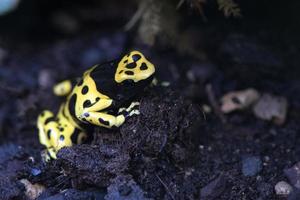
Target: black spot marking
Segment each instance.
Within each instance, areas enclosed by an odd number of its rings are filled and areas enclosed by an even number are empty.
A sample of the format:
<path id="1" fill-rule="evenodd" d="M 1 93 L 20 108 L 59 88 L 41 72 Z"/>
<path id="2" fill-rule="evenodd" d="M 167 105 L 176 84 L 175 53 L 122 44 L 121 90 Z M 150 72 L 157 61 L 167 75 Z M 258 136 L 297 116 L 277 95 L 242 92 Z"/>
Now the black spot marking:
<path id="1" fill-rule="evenodd" d="M 126 60 L 124 60 L 125 65 L 128 61 L 127 58 Z"/>
<path id="2" fill-rule="evenodd" d="M 80 79 L 80 80 L 77 85 L 77 86 L 81 86 L 83 83 L 83 79 Z"/>
<path id="3" fill-rule="evenodd" d="M 64 128 L 63 129 L 62 127 L 58 129 L 62 132 L 64 131 Z"/>
<path id="4" fill-rule="evenodd" d="M 50 117 L 46 119 L 44 124 L 46 125 L 47 124 L 52 121 L 55 121 L 55 117 Z"/>
<path id="5" fill-rule="evenodd" d="M 140 65 L 140 70 L 147 70 L 148 68 L 148 66 L 144 63 L 142 63 L 141 67 Z"/>
<path id="6" fill-rule="evenodd" d="M 51 130 L 50 128 L 47 132 L 47 136 L 50 141 L 51 138 Z"/>
<path id="7" fill-rule="evenodd" d="M 77 141 L 80 131 L 79 129 L 75 129 L 72 135 L 71 134 L 71 139 L 72 143 L 78 144 L 77 143 Z"/>
<path id="8" fill-rule="evenodd" d="M 73 116 L 75 118 L 76 118 L 75 109 L 75 107 L 77 99 L 77 95 L 75 94 L 73 94 L 70 99 L 68 107 L 69 111 L 72 117 Z"/>
<path id="9" fill-rule="evenodd" d="M 84 86 L 81 91 L 81 92 L 83 95 L 87 94 L 89 90 L 88 86 Z"/>
<path id="10" fill-rule="evenodd" d="M 83 104 L 83 107 L 86 108 L 91 106 L 92 105 L 90 100 L 85 100 Z"/>
<path id="11" fill-rule="evenodd" d="M 136 67 L 136 63 L 135 62 L 131 62 L 133 63 L 128 63 L 130 64 L 126 65 L 126 68 L 130 69 L 134 69 Z M 126 72 L 125 71 L 125 73 L 126 73 Z"/>
<path id="12" fill-rule="evenodd" d="M 241 104 L 240 100 L 236 97 L 233 97 L 232 100 L 235 104 Z"/>
<path id="13" fill-rule="evenodd" d="M 141 57 L 140 55 L 136 54 L 135 53 L 132 57 L 132 58 L 135 62 L 139 60 Z"/>
<path id="14" fill-rule="evenodd" d="M 124 72 L 124 70 L 120 70 L 119 73 L 120 74 Z"/>
<path id="15" fill-rule="evenodd" d="M 100 99 L 100 97 L 98 97 L 94 100 L 99 101 Z"/>
<path id="16" fill-rule="evenodd" d="M 60 135 L 59 139 L 62 141 L 65 139 L 64 135 Z"/>
<path id="17" fill-rule="evenodd" d="M 110 122 L 109 124 L 109 121 L 106 121 L 101 118 L 99 118 L 99 122 L 104 125 L 109 126 Z"/>
<path id="18" fill-rule="evenodd" d="M 91 115 L 88 113 L 84 113 L 85 118 L 86 117 L 89 117 Z"/>
<path id="19" fill-rule="evenodd" d="M 125 71 L 125 74 L 130 75 L 134 75 L 134 72 L 130 71 Z"/>

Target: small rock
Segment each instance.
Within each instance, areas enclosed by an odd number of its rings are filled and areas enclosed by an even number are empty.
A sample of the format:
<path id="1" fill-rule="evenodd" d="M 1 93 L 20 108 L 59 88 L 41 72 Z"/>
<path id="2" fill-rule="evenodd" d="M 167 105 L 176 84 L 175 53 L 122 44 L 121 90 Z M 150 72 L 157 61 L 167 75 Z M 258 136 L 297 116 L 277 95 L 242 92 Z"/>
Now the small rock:
<path id="1" fill-rule="evenodd" d="M 300 162 L 297 163 L 292 167 L 284 170 L 284 174 L 286 175 L 289 180 L 290 183 L 295 187 L 299 189 L 300 189 Z"/>
<path id="2" fill-rule="evenodd" d="M 227 182 L 226 178 L 224 175 L 220 175 L 220 176 L 209 183 L 204 187 L 201 189 L 200 194 L 201 198 L 199 199 L 206 200 L 210 200 L 215 199 L 219 196 L 221 195 L 224 190 L 226 186 L 226 182 Z"/>
<path id="3" fill-rule="evenodd" d="M 34 176 L 39 176 L 37 175 L 41 174 L 41 170 L 37 168 L 32 168 L 31 170 L 31 174 Z"/>
<path id="4" fill-rule="evenodd" d="M 221 111 L 224 113 L 229 113 L 235 110 L 240 110 L 244 109 L 248 107 L 254 103 L 258 100 L 260 95 L 259 94 L 255 89 L 251 88 L 243 90 L 239 91 L 236 91 L 230 92 L 224 95 L 221 99 Z"/>
<path id="5" fill-rule="evenodd" d="M 288 102 L 287 102 L 286 98 L 282 97 L 275 96 L 268 94 L 263 94 L 259 101 L 254 105 L 253 110 L 255 116 L 261 119 L 270 121 L 272 120 L 275 124 L 282 125 L 285 121 L 287 113 Z"/>
<path id="6" fill-rule="evenodd" d="M 284 181 L 282 181 L 278 182 L 275 186 L 275 190 L 276 194 L 282 196 L 286 197 L 287 196 L 291 193 L 293 189 L 291 185 Z"/>
<path id="7" fill-rule="evenodd" d="M 262 163 L 261 159 L 257 156 L 249 156 L 251 157 L 247 157 L 242 160 L 242 172 L 244 176 L 254 176 L 260 172 L 262 168 Z"/>

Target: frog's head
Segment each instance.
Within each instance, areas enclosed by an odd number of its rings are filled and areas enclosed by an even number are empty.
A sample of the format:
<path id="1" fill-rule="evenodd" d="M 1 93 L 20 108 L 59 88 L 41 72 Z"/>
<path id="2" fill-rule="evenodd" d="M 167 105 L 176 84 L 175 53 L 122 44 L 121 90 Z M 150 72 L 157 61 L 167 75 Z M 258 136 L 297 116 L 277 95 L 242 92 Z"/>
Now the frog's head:
<path id="1" fill-rule="evenodd" d="M 143 91 L 143 89 L 149 85 L 152 82 L 155 70 L 154 65 L 147 60 L 141 52 L 137 51 L 133 51 L 117 60 L 112 61 L 101 65 L 98 65 L 86 72 L 91 78 L 95 83 L 98 91 L 119 102 L 124 102 Z"/>
<path id="2" fill-rule="evenodd" d="M 115 74 L 115 80 L 118 84 L 124 81 L 132 81 L 136 83 L 140 81 L 142 81 L 151 78 L 155 71 L 155 68 L 153 64 L 149 62 L 141 52 L 137 51 L 131 51 L 130 53 L 126 55 L 119 61 Z"/>

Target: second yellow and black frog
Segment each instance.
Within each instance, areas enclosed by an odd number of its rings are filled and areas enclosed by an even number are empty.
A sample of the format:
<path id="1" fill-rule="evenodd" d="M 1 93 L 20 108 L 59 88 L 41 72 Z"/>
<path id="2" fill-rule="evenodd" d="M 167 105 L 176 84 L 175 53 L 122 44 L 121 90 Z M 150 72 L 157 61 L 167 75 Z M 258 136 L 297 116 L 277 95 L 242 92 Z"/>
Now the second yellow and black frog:
<path id="1" fill-rule="evenodd" d="M 57 151 L 63 147 L 81 143 L 87 137 L 86 128 L 90 125 L 105 127 L 107 128 L 118 127 L 124 123 L 127 117 L 139 114 L 139 103 L 134 101 L 136 96 L 141 94 L 144 90 L 152 81 L 155 70 L 154 65 L 147 60 L 141 52 L 137 51 L 133 51 L 119 59 L 99 65 L 93 67 L 85 72 L 79 82 L 72 88 L 72 81 L 65 81 L 54 87 L 54 94 L 61 96 L 67 96 L 66 101 L 61 104 L 58 114 L 54 115 L 51 111 L 46 110 L 41 113 L 38 118 L 37 124 L 39 131 L 39 137 L 40 141 L 47 149 L 48 153 L 51 158 L 56 158 Z"/>

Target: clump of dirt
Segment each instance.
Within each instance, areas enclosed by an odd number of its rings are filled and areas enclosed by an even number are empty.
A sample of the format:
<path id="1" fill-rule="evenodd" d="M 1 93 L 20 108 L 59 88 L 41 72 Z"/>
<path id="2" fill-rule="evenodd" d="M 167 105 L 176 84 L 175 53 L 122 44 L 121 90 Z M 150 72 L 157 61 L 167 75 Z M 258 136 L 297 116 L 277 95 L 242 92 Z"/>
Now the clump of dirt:
<path id="1" fill-rule="evenodd" d="M 136 199 L 146 191 L 145 198 L 160 198 L 164 195 L 169 195 L 173 197 L 185 197 L 181 190 L 170 189 L 166 184 L 172 182 L 173 186 L 182 184 L 182 179 L 186 174 L 177 175 L 188 166 L 193 155 L 193 151 L 197 148 L 197 143 L 194 139 L 192 128 L 198 123 L 202 121 L 200 110 L 170 90 L 163 88 L 150 88 L 146 95 L 142 97 L 141 101 L 140 110 L 141 114 L 128 120 L 120 129 L 108 130 L 103 128 L 95 130 L 94 139 L 91 144 L 86 144 L 78 145 L 60 150 L 57 159 L 48 164 L 39 176 L 34 178 L 35 182 L 44 183 L 50 189 L 57 188 L 57 184 L 61 184 L 59 189 L 70 187 L 80 189 L 84 189 L 92 187 L 103 188 L 108 187 L 107 199 L 115 199 L 117 186 L 121 196 L 134 195 Z M 63 184 L 56 181 L 63 176 Z M 195 188 L 193 193 L 188 195 L 192 196 L 198 194 Z M 132 190 L 136 192 L 130 192 L 126 190 Z M 134 181 L 135 179 L 140 185 L 140 186 Z"/>

